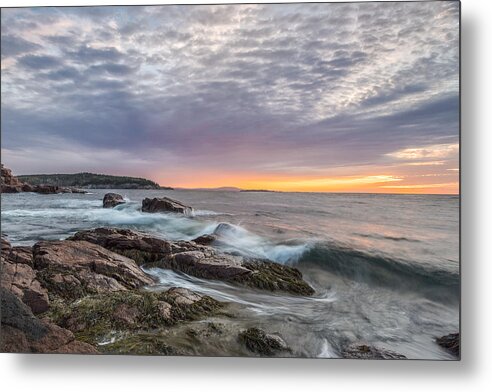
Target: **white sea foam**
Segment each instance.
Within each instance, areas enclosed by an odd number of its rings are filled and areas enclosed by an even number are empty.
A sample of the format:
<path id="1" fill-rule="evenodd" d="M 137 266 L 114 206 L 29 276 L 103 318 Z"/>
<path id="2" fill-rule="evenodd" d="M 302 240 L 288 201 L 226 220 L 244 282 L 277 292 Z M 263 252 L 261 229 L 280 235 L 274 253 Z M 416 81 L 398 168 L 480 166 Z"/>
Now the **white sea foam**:
<path id="1" fill-rule="evenodd" d="M 319 358 L 336 358 L 338 357 L 335 350 L 333 348 L 329 343 L 327 339 L 324 339 L 319 353 L 317 356 Z"/>
<path id="2" fill-rule="evenodd" d="M 284 264 L 292 264 L 298 261 L 301 256 L 311 247 L 307 243 L 292 245 L 280 244 L 276 244 L 267 239 L 250 232 L 241 226 L 224 223 L 219 223 L 216 227 L 215 232 L 219 237 L 223 249 L 230 252 L 238 252 L 244 255 L 252 257 L 265 258 Z"/>

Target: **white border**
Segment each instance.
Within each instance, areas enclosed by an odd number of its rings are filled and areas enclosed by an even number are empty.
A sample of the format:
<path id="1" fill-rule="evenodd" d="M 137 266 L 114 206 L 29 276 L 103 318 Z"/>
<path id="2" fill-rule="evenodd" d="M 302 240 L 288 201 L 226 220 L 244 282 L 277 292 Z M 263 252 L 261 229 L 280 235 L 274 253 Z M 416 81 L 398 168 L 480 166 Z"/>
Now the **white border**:
<path id="1" fill-rule="evenodd" d="M 492 125 L 490 121 L 492 57 L 491 45 L 492 35 L 492 0 L 462 0 L 462 283 L 462 362 L 312 360 L 290 359 L 124 357 L 110 356 L 24 355 L 0 354 L 0 388 L 5 391 L 55 391 L 86 392 L 110 390 L 139 392 L 192 391 L 202 392 L 241 391 L 255 392 L 259 390 L 308 392 L 355 391 L 366 392 L 386 390 L 397 391 L 486 391 L 492 384 L 492 366 L 490 338 L 492 331 L 491 315 L 492 285 L 492 255 L 488 230 L 492 221 L 492 175 Z M 207 3 L 206 1 L 160 1 L 48 0 L 42 1 L 0 0 L 0 6 L 67 5 L 124 5 L 178 3 Z M 234 2 L 214 0 L 209 3 Z"/>

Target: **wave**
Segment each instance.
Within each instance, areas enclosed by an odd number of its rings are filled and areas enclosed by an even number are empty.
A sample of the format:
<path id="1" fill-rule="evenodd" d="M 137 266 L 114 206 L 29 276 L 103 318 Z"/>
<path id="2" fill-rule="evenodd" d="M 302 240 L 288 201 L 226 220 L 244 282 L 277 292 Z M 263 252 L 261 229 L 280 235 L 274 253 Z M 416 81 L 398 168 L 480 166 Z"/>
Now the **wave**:
<path id="1" fill-rule="evenodd" d="M 353 233 L 356 235 L 360 237 L 366 238 L 379 239 L 395 241 L 403 241 L 416 243 L 421 242 L 420 240 L 412 238 L 397 236 L 386 235 L 376 234 L 371 234 Z"/>
<path id="2" fill-rule="evenodd" d="M 205 234 L 215 234 L 218 238 L 215 244 L 222 251 L 251 257 L 268 259 L 282 264 L 297 265 L 300 269 L 312 263 L 332 274 L 373 285 L 384 286 L 401 290 L 417 290 L 438 291 L 442 289 L 455 298 L 459 291 L 459 275 L 437 265 L 429 267 L 410 260 L 400 260 L 383 255 L 370 253 L 331 242 L 314 239 L 300 239 L 280 242 L 255 234 L 237 224 L 197 219 L 176 214 L 164 213 L 142 213 L 138 202 L 132 202 L 127 197 L 127 203 L 119 205 L 111 209 L 103 209 L 100 200 L 67 199 L 57 200 L 55 204 L 35 209 L 20 208 L 2 211 L 2 220 L 15 222 L 20 218 L 28 219 L 30 227 L 50 225 L 57 236 L 64 230 L 68 232 L 79 228 L 103 226 L 121 226 L 149 232 L 173 240 L 190 240 Z M 411 241 L 414 239 L 403 237 L 396 237 L 367 234 L 366 235 L 398 241 Z M 215 216 L 215 211 L 198 210 L 196 215 Z"/>
<path id="3" fill-rule="evenodd" d="M 429 295 L 443 299 L 456 299 L 459 294 L 460 277 L 458 273 L 443 269 L 430 267 L 410 261 L 396 259 L 381 255 L 370 254 L 366 252 L 341 246 L 331 243 L 321 242 L 309 248 L 298 260 L 298 266 L 312 264 L 316 265 L 333 274 L 359 282 L 401 290 L 418 291 L 426 291 Z"/>
<path id="4" fill-rule="evenodd" d="M 223 222 L 217 224 L 213 232 L 219 239 L 217 246 L 224 251 L 232 253 L 238 253 L 245 256 L 268 259 L 283 264 L 293 264 L 298 261 L 303 254 L 307 251 L 310 246 L 309 243 L 292 241 L 289 243 L 275 243 L 266 238 L 257 235 L 238 225 Z"/>

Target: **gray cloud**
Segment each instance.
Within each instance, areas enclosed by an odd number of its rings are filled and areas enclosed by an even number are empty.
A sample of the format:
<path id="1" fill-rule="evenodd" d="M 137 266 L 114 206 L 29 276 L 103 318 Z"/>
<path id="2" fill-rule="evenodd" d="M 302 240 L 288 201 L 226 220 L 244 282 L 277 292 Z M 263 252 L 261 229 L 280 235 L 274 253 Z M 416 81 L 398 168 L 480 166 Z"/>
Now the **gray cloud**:
<path id="1" fill-rule="evenodd" d="M 2 148 L 17 156 L 28 147 L 31 155 L 35 139 L 45 150 L 54 139 L 76 149 L 117 151 L 126 157 L 154 157 L 156 171 L 162 160 L 172 159 L 176 165 L 235 169 L 272 167 L 272 160 L 286 171 L 294 164 L 315 172 L 339 165 L 358 165 L 381 162 L 387 153 L 410 146 L 457 142 L 458 131 L 458 4 L 451 2 L 402 3 L 257 5 L 9 9 L 2 14 Z M 99 155 L 101 168 L 119 167 L 126 163 L 106 161 Z"/>
<path id="2" fill-rule="evenodd" d="M 61 64 L 59 59 L 53 56 L 41 55 L 26 55 L 20 58 L 19 58 L 17 62 L 24 67 L 31 68 L 36 70 L 41 69 L 47 69 L 52 68 Z"/>

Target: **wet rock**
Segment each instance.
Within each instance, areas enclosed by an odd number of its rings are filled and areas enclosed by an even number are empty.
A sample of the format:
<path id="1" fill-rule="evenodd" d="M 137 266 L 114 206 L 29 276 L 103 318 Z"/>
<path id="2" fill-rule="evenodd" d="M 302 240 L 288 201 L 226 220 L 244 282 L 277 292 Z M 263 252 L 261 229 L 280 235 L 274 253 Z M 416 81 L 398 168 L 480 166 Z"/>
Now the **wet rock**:
<path id="1" fill-rule="evenodd" d="M 198 294 L 182 288 L 172 288 L 167 291 L 159 293 L 134 290 L 87 296 L 66 306 L 55 308 L 49 313 L 49 318 L 62 327 L 68 329 L 74 333 L 82 340 L 92 344 L 96 344 L 107 337 L 108 333 L 123 335 L 138 333 L 157 329 L 174 325 L 180 322 L 198 319 L 208 316 L 221 308 L 223 304 L 209 297 Z"/>
<path id="2" fill-rule="evenodd" d="M 119 339 L 112 343 L 101 346 L 101 350 L 107 353 L 113 354 L 132 355 L 149 355 L 168 356 L 185 355 L 181 351 L 170 345 L 159 335 L 148 333 L 140 333 Z"/>
<path id="3" fill-rule="evenodd" d="M 241 276 L 251 274 L 250 270 L 242 266 L 242 258 L 234 256 L 215 254 L 217 253 L 202 250 L 186 251 L 173 254 L 158 262 L 160 266 L 182 272 L 194 276 L 207 279 L 232 280 L 241 281 Z"/>
<path id="4" fill-rule="evenodd" d="M 354 343 L 347 346 L 343 349 L 341 353 L 343 358 L 352 359 L 407 359 L 404 355 L 388 350 L 372 346 L 365 344 L 358 343 Z"/>
<path id="5" fill-rule="evenodd" d="M 253 288 L 258 288 L 271 291 L 283 291 L 298 295 L 309 296 L 315 293 L 314 289 L 306 282 L 303 279 L 302 273 L 298 269 L 265 260 L 252 259 L 248 259 L 243 262 L 243 267 L 251 271 L 251 274 L 247 274 L 235 277 L 233 280 Z"/>
<path id="6" fill-rule="evenodd" d="M 171 243 L 167 241 L 149 236 L 143 233 L 131 230 L 124 229 L 104 228 L 97 228 L 97 229 L 81 231 L 67 239 L 77 241 L 84 240 L 99 245 L 107 249 L 132 259 L 139 264 L 150 263 L 155 262 L 161 259 L 165 256 L 171 253 Z"/>
<path id="7" fill-rule="evenodd" d="M 210 245 L 217 240 L 217 236 L 216 236 L 212 234 L 206 234 L 201 236 L 200 236 L 192 240 L 194 242 L 197 244 L 202 245 Z"/>
<path id="8" fill-rule="evenodd" d="M 151 237 L 145 234 L 131 230 L 107 228 L 100 228 L 91 230 L 82 231 L 69 238 L 69 240 L 83 240 L 100 245 L 107 249 L 133 259 L 139 264 L 149 264 L 188 274 L 200 278 L 221 280 L 270 291 L 283 291 L 298 295 L 314 295 L 314 290 L 303 280 L 301 272 L 295 268 L 274 263 L 266 260 L 247 258 L 241 256 L 222 253 L 208 246 L 201 245 L 191 241 L 168 241 Z"/>
<path id="9" fill-rule="evenodd" d="M 89 294 L 101 293 L 124 290 L 133 289 L 152 284 L 153 280 L 144 273 L 133 260 L 110 251 L 98 245 L 85 241 L 41 241 L 33 246 L 33 259 L 34 267 L 37 271 L 37 278 L 48 290 L 50 295 L 66 299 L 77 299 Z"/>
<path id="10" fill-rule="evenodd" d="M 457 357 L 461 356 L 460 355 L 460 334 L 458 333 L 454 333 L 439 337 L 441 338 L 436 338 L 436 342 L 437 344 L 445 349 L 449 352 Z"/>
<path id="11" fill-rule="evenodd" d="M 76 340 L 73 334 L 69 331 L 46 321 L 42 321 L 35 317 L 27 306 L 23 303 L 14 294 L 2 287 L 0 288 L 1 300 L 1 339 L 0 348 L 2 352 L 39 353 L 76 353 L 95 354 L 99 352 L 91 345 Z"/>
<path id="12" fill-rule="evenodd" d="M 103 208 L 112 208 L 118 205 L 122 204 L 126 203 L 125 202 L 122 196 L 118 194 L 114 193 L 108 193 L 104 195 L 103 202 Z"/>
<path id="13" fill-rule="evenodd" d="M 271 356 L 283 351 L 290 351 L 290 350 L 284 340 L 279 336 L 271 334 L 266 334 L 263 330 L 256 328 L 250 328 L 241 332 L 238 337 L 240 342 L 246 346 L 250 351 L 263 356 Z"/>
<path id="14" fill-rule="evenodd" d="M 156 198 L 151 199 L 146 197 L 142 202 L 142 211 L 151 213 L 158 212 L 166 212 L 179 213 L 187 215 L 191 215 L 193 211 L 193 208 L 182 203 L 176 200 L 171 199 L 166 197 Z"/>

